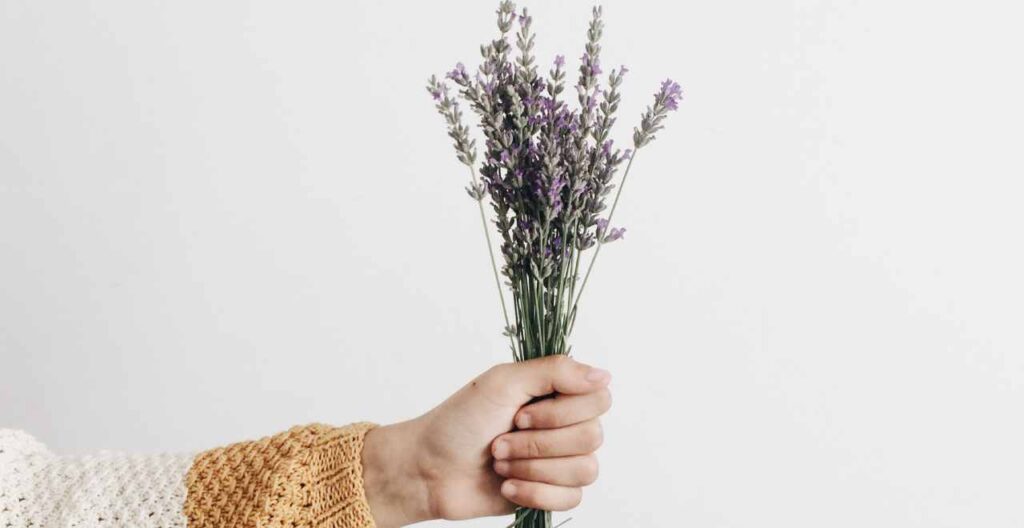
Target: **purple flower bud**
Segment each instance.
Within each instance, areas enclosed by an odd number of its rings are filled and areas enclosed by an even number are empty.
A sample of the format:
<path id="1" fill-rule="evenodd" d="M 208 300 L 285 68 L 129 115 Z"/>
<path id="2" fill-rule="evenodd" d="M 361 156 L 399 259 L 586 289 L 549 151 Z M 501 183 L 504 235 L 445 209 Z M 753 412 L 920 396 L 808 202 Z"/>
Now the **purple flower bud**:
<path id="1" fill-rule="evenodd" d="M 560 256 L 562 248 L 562 240 L 560 234 L 556 234 L 552 240 L 548 248 L 545 249 L 546 256 L 550 256 L 558 254 Z"/>
<path id="2" fill-rule="evenodd" d="M 550 187 L 548 191 L 548 198 L 552 203 L 557 202 L 560 196 L 561 189 L 563 188 L 566 182 L 561 176 L 557 176 L 552 182 Z"/>
<path id="3" fill-rule="evenodd" d="M 682 97 L 682 90 L 679 84 L 669 79 L 667 79 L 662 83 L 660 92 L 655 95 L 663 100 L 666 108 L 670 110 L 677 110 L 679 101 Z"/>
<path id="4" fill-rule="evenodd" d="M 622 65 L 619 72 L 620 76 L 624 75 L 630 71 L 625 65 Z"/>
<path id="5" fill-rule="evenodd" d="M 446 75 L 446 77 L 456 82 L 462 83 L 468 81 L 468 75 L 466 71 L 463 63 L 460 62 L 456 64 L 455 68 Z"/>
<path id="6" fill-rule="evenodd" d="M 554 65 L 559 69 L 563 67 L 565 63 L 565 59 L 563 55 L 556 55 L 554 62 Z"/>
<path id="7" fill-rule="evenodd" d="M 605 243 L 612 242 L 623 238 L 626 228 L 612 228 L 607 236 L 603 240 Z"/>

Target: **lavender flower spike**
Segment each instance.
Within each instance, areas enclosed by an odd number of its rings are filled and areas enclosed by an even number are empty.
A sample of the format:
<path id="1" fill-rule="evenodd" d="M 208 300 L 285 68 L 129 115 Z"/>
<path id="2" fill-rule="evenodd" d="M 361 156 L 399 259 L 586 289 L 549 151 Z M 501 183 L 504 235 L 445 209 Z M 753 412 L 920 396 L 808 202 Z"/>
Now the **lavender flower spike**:
<path id="1" fill-rule="evenodd" d="M 670 79 L 666 79 L 661 85 L 660 90 L 654 94 L 655 102 L 653 106 L 647 108 L 642 117 L 641 127 L 634 129 L 634 145 L 637 150 L 655 139 L 655 133 L 663 128 L 663 122 L 669 111 L 674 111 L 678 109 L 678 104 L 682 97 L 682 90 L 679 84 Z"/>

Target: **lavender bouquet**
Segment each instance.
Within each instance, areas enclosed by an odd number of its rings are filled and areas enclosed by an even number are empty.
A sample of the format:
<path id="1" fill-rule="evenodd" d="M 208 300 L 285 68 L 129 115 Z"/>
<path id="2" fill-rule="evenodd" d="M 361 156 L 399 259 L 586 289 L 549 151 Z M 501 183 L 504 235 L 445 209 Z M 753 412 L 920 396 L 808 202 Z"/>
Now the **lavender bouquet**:
<path id="1" fill-rule="evenodd" d="M 569 341 L 576 319 L 579 302 L 603 245 L 621 239 L 626 229 L 610 224 L 625 182 L 639 150 L 653 141 L 669 111 L 676 110 L 682 95 L 680 86 L 670 79 L 663 82 L 633 133 L 633 149 L 616 149 L 610 136 L 620 98 L 619 88 L 628 69 L 623 66 L 607 73 L 607 89 L 601 86 L 600 42 L 603 28 L 601 7 L 594 7 L 575 88 L 579 108 L 572 108 L 562 100 L 566 76 L 564 56 L 556 56 L 546 79 L 539 75 L 533 52 L 532 19 L 525 8 L 518 13 L 513 1 L 502 1 L 497 11 L 498 38 L 480 47 L 483 61 L 472 77 L 461 62 L 445 76 L 477 116 L 484 141 L 484 156 L 477 170 L 478 153 L 458 100 L 453 97 L 448 83 L 431 76 L 426 87 L 445 121 L 459 161 L 468 167 L 471 179 L 466 191 L 478 205 L 512 354 L 516 361 L 572 352 Z M 524 508 L 517 510 L 514 526 L 551 528 L 551 513 Z M 499 271 L 483 201 L 489 197 L 504 263 Z M 592 255 L 581 278 L 582 255 L 592 248 Z M 507 309 L 502 277 L 512 296 L 512 310 Z M 624 162 L 626 166 L 617 189 L 613 179 Z M 515 58 L 509 40 L 515 27 Z M 615 194 L 610 207 L 605 204 L 614 189 Z"/>

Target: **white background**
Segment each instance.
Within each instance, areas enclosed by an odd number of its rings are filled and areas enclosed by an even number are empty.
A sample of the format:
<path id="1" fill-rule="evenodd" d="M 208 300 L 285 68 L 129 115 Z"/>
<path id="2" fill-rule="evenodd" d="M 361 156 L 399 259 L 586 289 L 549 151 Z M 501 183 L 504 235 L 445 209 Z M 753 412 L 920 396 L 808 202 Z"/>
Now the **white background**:
<path id="1" fill-rule="evenodd" d="M 602 480 L 589 491 L 572 527 L 1007 527 L 1024 525 L 1024 339 L 1022 101 L 1021 34 L 1014 2 L 812 1 L 631 2 L 608 0 L 604 65 L 630 65 L 617 138 L 623 143 L 660 80 L 669 75 L 683 83 L 687 98 L 658 140 L 638 156 L 617 220 L 628 227 L 627 239 L 606 249 L 590 286 L 575 340 L 576 357 L 613 370 L 616 406 L 607 418 Z M 271 433 L 301 422 L 397 421 L 423 412 L 490 364 L 508 359 L 476 211 L 462 189 L 466 181 L 422 84 L 460 59 L 473 67 L 479 43 L 491 38 L 494 2 L 204 2 L 3 0 L 0 9 L 0 424 L 28 429 L 57 450 L 194 450 Z M 562 51 L 576 67 L 590 3 L 534 1 L 542 63 Z M 508 519 L 486 519 L 461 526 L 500 527 Z"/>

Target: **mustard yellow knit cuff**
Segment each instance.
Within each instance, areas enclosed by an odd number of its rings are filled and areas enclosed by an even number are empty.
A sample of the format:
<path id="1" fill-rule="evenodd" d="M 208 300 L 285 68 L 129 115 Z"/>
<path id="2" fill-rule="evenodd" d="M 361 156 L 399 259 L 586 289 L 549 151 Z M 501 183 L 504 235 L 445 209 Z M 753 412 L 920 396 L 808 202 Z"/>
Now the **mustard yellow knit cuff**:
<path id="1" fill-rule="evenodd" d="M 187 495 L 184 508 L 189 528 L 371 528 L 375 526 L 364 492 L 361 457 L 364 436 L 375 424 L 363 422 L 338 428 L 319 424 L 295 427 L 285 432 L 255 441 L 239 443 L 201 453 L 195 459 L 186 477 Z"/>

